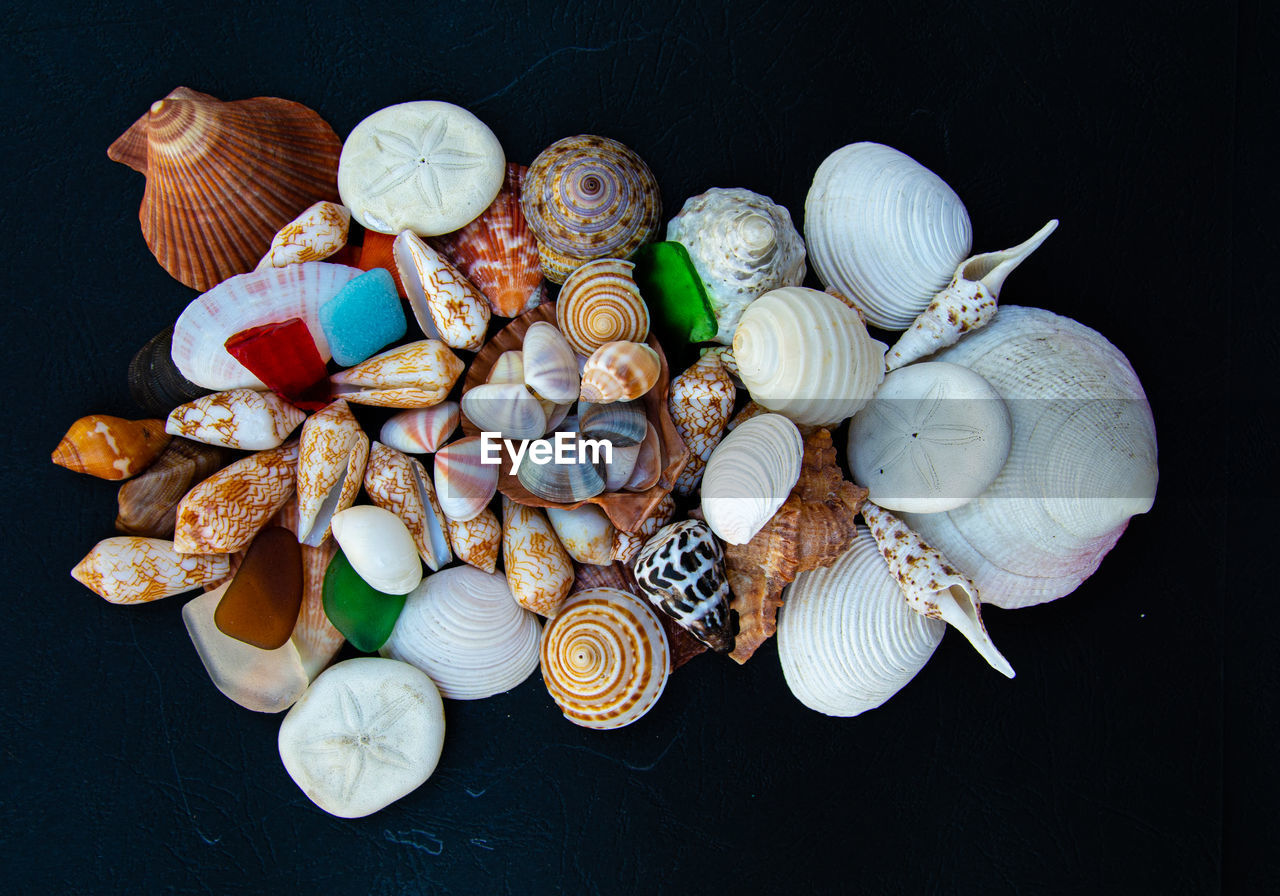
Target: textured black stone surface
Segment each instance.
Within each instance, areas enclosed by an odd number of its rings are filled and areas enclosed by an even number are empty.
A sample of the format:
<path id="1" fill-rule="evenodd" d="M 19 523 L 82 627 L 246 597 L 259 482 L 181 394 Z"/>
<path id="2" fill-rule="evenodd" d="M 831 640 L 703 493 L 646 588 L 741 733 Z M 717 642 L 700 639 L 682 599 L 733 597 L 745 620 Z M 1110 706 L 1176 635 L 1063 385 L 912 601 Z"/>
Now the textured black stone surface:
<path id="1" fill-rule="evenodd" d="M 0 717 L 0 890 L 15 892 L 277 891 L 355 893 L 1217 892 L 1225 878 L 1257 892 L 1272 875 L 1273 745 L 1277 674 L 1268 659 L 1275 614 L 1268 527 L 1242 533 L 1233 518 L 1275 513 L 1268 425 L 1243 413 L 1249 359 L 1274 355 L 1275 231 L 1256 226 L 1275 195 L 1264 122 L 1275 113 L 1274 15 L 1253 4 L 1151 3 L 1118 10 L 1078 3 L 704 4 L 678 2 L 241 5 L 101 2 L 6 5 L 0 70 L 5 390 L 2 539 L 5 679 Z M 46 458 L 69 422 L 88 412 L 134 414 L 123 375 L 134 351 L 194 297 L 153 262 L 137 225 L 142 178 L 105 158 L 105 147 L 155 100 L 182 84 L 228 99 L 274 94 L 314 106 L 344 135 L 366 114 L 394 102 L 434 97 L 468 106 L 494 128 L 511 158 L 526 161 L 561 135 L 595 131 L 630 143 L 657 172 L 669 212 L 709 185 L 752 187 L 800 214 L 812 171 L 832 149 L 862 138 L 893 144 L 939 172 L 967 202 L 979 250 L 1013 245 L 1055 216 L 1063 226 L 1007 284 L 1004 301 L 1046 307 L 1096 327 L 1127 353 L 1151 397 L 1161 441 L 1161 491 L 1152 514 L 1138 518 L 1096 575 L 1071 597 L 1041 608 L 987 614 L 989 630 L 1020 675 L 1006 682 L 952 634 L 918 678 L 882 709 L 845 721 L 809 712 L 787 692 L 772 643 L 744 668 L 704 655 L 679 672 L 652 714 L 620 733 L 584 732 L 560 718 L 537 675 L 508 696 L 446 705 L 449 733 L 438 772 L 421 790 L 371 818 L 346 822 L 323 815 L 289 780 L 276 753 L 277 718 L 246 712 L 218 695 L 205 676 L 180 621 L 181 597 L 134 609 L 107 605 L 67 577 L 76 560 L 112 530 L 115 487 L 53 467 Z"/>

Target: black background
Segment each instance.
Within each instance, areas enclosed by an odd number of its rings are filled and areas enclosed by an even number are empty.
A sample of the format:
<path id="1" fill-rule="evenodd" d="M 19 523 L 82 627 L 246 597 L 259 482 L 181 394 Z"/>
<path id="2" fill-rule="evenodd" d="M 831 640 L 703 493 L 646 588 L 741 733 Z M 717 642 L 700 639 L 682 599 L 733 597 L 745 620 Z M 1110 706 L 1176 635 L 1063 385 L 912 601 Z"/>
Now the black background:
<path id="1" fill-rule="evenodd" d="M 383 4 L 321 1 L 307 4 L 42 3 L 4 11 L 2 76 L 4 389 L 3 705 L 0 723 L 1 890 L 401 893 L 954 892 L 1252 892 L 1274 880 L 1276 673 L 1268 661 L 1276 618 L 1271 527 L 1262 522 L 1275 508 L 1268 425 L 1245 396 L 1252 363 L 1275 355 L 1275 283 L 1274 174 L 1265 126 L 1276 110 L 1275 15 L 1251 4 L 1147 3 L 1116 10 L 1071 3 L 698 4 L 673 2 Z M 1128 355 L 1149 393 L 1161 443 L 1161 493 L 1090 580 L 1071 597 L 1040 608 L 986 614 L 994 639 L 1020 674 L 1007 683 L 951 633 L 919 677 L 883 708 L 849 721 L 807 711 L 786 691 L 772 642 L 745 668 L 704 655 L 676 674 L 652 714 L 619 733 L 588 733 L 561 719 L 537 676 L 503 697 L 448 705 L 449 733 L 437 774 L 417 792 L 370 818 L 343 822 L 317 810 L 286 776 L 275 749 L 278 718 L 247 712 L 221 697 L 207 679 L 180 621 L 181 597 L 131 609 L 106 605 L 66 573 L 112 527 L 115 487 L 50 465 L 48 454 L 73 419 L 92 412 L 136 416 L 123 377 L 131 354 L 195 296 L 154 263 L 137 226 L 142 177 L 106 159 L 105 148 L 156 99 L 181 84 L 227 99 L 277 95 L 312 105 L 344 136 L 367 114 L 398 101 L 439 98 L 469 107 L 494 129 L 511 159 L 526 162 L 557 137 L 588 131 L 623 139 L 652 165 L 671 215 L 689 195 L 714 185 L 751 187 L 790 207 L 799 224 L 811 175 L 827 153 L 856 139 L 890 143 L 939 172 L 968 204 L 978 252 L 1015 244 L 1055 216 L 1063 225 L 1006 286 L 1003 302 L 1043 306 L 1097 328 Z"/>

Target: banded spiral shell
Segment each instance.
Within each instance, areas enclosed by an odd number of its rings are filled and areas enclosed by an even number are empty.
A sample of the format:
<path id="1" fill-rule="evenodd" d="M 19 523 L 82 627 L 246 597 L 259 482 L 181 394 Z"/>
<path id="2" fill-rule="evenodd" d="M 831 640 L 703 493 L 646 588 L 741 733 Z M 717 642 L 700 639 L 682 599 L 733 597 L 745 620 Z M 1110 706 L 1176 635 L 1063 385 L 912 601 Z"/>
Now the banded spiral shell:
<path id="1" fill-rule="evenodd" d="M 608 342 L 621 341 L 641 342 L 646 339 L 650 326 L 649 311 L 632 276 L 634 265 L 630 262 L 609 258 L 586 263 L 575 270 L 565 281 L 558 298 L 556 308 L 556 324 L 570 345 L 579 355 L 588 356 Z"/>
<path id="2" fill-rule="evenodd" d="M 661 363 L 655 351 L 643 343 L 622 341 L 604 344 L 589 357 L 583 369 L 581 383 L 581 400 L 592 403 L 607 403 L 619 401 L 630 401 L 641 397 L 656 383 L 660 372 Z"/>

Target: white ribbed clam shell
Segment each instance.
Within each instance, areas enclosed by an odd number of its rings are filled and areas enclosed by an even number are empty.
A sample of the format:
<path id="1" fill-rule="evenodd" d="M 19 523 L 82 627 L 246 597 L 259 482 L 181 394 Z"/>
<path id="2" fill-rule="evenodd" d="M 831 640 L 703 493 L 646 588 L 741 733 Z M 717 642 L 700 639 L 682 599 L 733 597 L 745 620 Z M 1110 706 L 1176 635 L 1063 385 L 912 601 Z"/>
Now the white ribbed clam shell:
<path id="1" fill-rule="evenodd" d="M 512 689 L 525 680 L 538 666 L 541 626 L 536 615 L 516 605 L 503 574 L 491 574 L 469 567 L 456 567 L 428 576 L 409 596 L 390 636 L 382 650 L 383 655 L 409 663 L 426 672 L 446 699 L 482 699 Z"/>
<path id="2" fill-rule="evenodd" d="M 996 481 L 975 500 L 946 514 L 905 514 L 904 521 L 975 581 L 985 601 L 1008 609 L 1031 605 L 1067 595 L 1092 573 L 1123 532 L 1130 516 L 1151 509 L 1158 479 L 1155 425 L 1139 380 L 1125 357 L 1100 334 L 1074 321 L 1040 309 L 1005 306 L 988 327 L 970 334 L 936 358 L 965 366 L 982 375 L 1004 399 L 1013 425 L 1010 455 Z"/>
<path id="3" fill-rule="evenodd" d="M 923 668 L 945 633 L 946 623 L 917 614 L 909 606 L 868 531 L 860 528 L 852 547 L 829 567 L 800 573 L 787 591 L 785 606 L 779 611 L 777 636 L 779 655 L 785 679 L 794 696 L 808 707 L 831 716 L 851 717 L 879 706 L 903 688 Z"/>
<path id="4" fill-rule="evenodd" d="M 940 177 L 900 151 L 877 143 L 863 142 L 846 146 L 829 155 L 816 172 L 806 200 L 804 229 L 810 262 L 822 282 L 858 304 L 870 324 L 888 330 L 905 330 L 951 279 L 958 264 L 969 255 L 972 239 L 971 223 L 961 200 Z"/>
<path id="5" fill-rule="evenodd" d="M 744 310 L 733 341 L 733 352 L 741 378 L 756 403 L 802 424 L 832 426 L 857 412 L 872 396 L 884 376 L 885 345 L 871 338 L 856 311 L 829 294 L 802 287 L 787 287 L 764 294 Z"/>
<path id="6" fill-rule="evenodd" d="M 521 359 L 523 371 L 523 382 L 537 394 L 558 404 L 576 401 L 579 390 L 579 376 L 577 362 L 573 349 L 560 331 L 548 321 L 537 321 L 530 325 L 524 336 L 521 352 L 514 353 Z M 499 360 L 513 353 L 507 352 L 502 355 Z"/>
<path id="7" fill-rule="evenodd" d="M 721 441 L 711 455 L 702 483 L 702 508 L 705 521 L 720 538 L 732 544 L 745 544 L 759 531 L 785 501 L 799 478 L 803 451 L 803 440 L 795 424 L 785 417 L 775 414 L 762 414 L 743 423 Z"/>

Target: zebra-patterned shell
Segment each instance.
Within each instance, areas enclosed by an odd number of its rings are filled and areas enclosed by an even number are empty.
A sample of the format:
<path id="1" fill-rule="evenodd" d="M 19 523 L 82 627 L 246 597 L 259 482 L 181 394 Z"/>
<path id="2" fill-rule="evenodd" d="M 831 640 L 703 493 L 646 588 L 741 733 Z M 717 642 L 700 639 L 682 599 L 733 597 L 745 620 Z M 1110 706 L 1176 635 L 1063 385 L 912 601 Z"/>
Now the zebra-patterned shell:
<path id="1" fill-rule="evenodd" d="M 641 591 L 656 606 L 716 652 L 724 653 L 733 650 L 734 638 L 729 609 L 729 590 L 725 571 L 723 550 L 708 526 L 699 520 L 685 520 L 662 527 L 643 547 L 637 557 L 634 572 Z"/>

